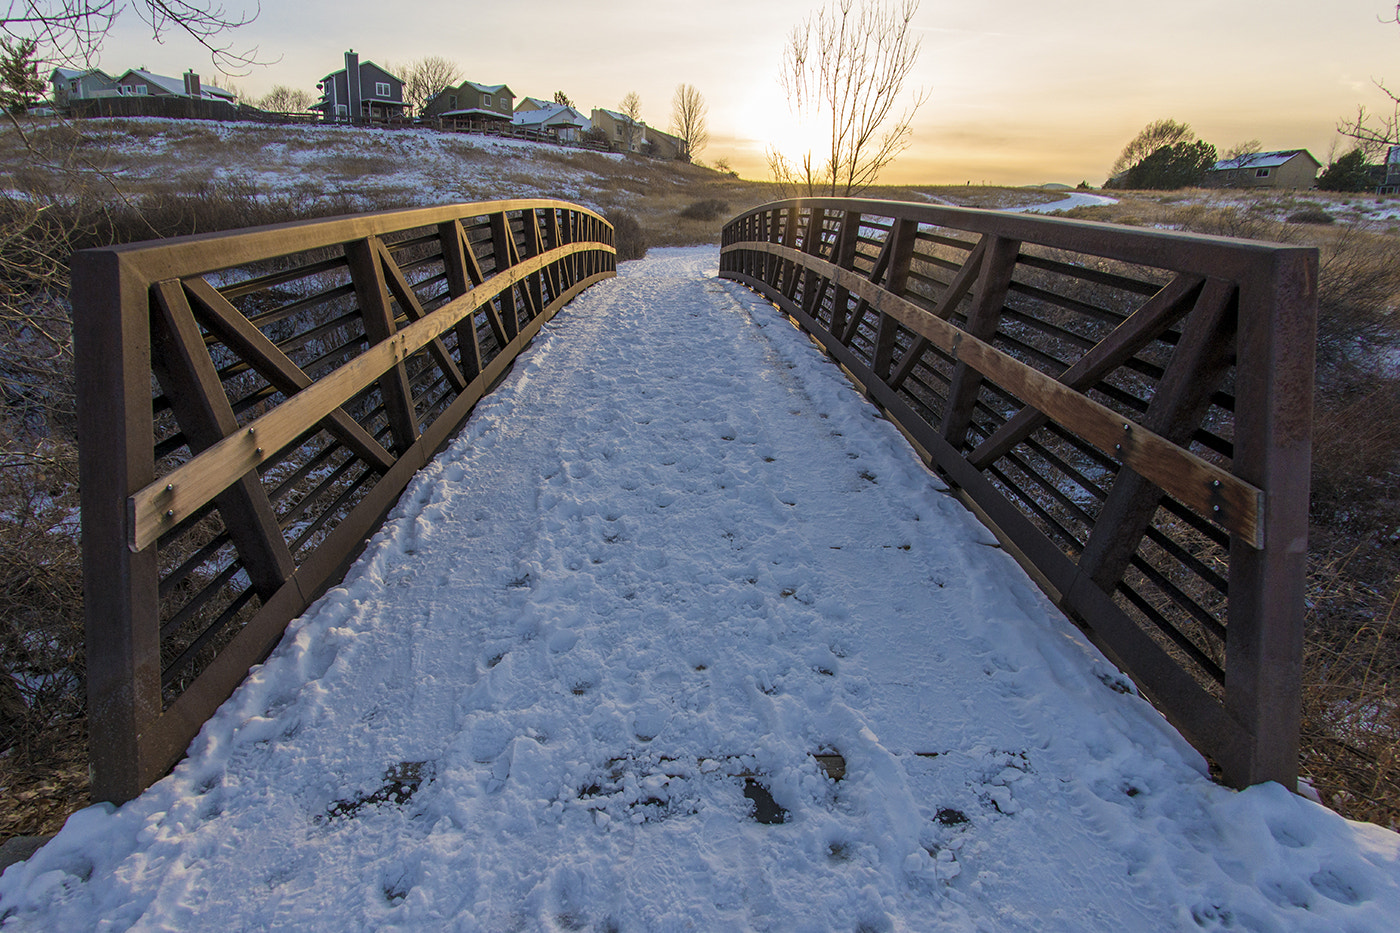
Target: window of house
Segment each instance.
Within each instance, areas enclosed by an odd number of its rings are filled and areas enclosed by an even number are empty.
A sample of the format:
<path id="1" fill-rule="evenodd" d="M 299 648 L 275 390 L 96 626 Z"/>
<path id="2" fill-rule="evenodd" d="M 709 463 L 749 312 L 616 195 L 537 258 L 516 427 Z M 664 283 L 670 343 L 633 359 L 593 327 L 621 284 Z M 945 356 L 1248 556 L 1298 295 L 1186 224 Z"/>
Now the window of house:
<path id="1" fill-rule="evenodd" d="M 1256 177 L 1263 178 L 1268 177 L 1270 173 L 1270 169 L 1266 168 L 1261 168 L 1256 170 Z"/>
<path id="2" fill-rule="evenodd" d="M 507 98 L 505 96 L 501 96 L 500 101 L 500 107 L 505 110 L 508 106 Z"/>
<path id="3" fill-rule="evenodd" d="M 492 97 L 489 95 L 482 95 L 482 105 L 489 108 L 492 104 Z"/>
<path id="4" fill-rule="evenodd" d="M 337 116 L 348 116 L 348 106 L 344 104 L 336 104 L 336 112 Z"/>
<path id="5" fill-rule="evenodd" d="M 388 98 L 390 95 L 390 84 L 385 82 L 376 82 L 375 89 L 375 96 L 383 98 Z"/>
<path id="6" fill-rule="evenodd" d="M 457 109 L 457 95 L 449 95 L 448 99 L 449 109 Z"/>

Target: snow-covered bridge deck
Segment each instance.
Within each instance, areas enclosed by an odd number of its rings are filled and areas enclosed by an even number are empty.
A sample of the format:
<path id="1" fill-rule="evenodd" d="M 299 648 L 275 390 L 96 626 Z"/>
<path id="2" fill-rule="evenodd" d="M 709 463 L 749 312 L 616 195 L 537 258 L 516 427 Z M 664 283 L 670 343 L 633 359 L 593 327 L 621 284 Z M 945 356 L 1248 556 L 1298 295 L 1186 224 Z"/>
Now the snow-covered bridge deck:
<path id="1" fill-rule="evenodd" d="M 1274 784 L 1235 793 L 1210 782 L 1202 760 L 1063 617 L 832 364 L 778 313 L 743 288 L 717 279 L 715 249 L 657 251 L 584 294 L 558 316 L 447 450 L 419 474 L 344 583 L 324 596 L 211 720 L 175 772 L 123 808 L 93 807 L 0 882 L 0 927 L 9 930 L 104 929 L 1033 930 L 1387 930 L 1400 912 L 1400 847 L 1394 834 L 1344 820 Z M 768 793 L 783 822 L 757 822 L 754 799 Z M 846 773 L 834 781 L 813 755 L 839 753 Z"/>

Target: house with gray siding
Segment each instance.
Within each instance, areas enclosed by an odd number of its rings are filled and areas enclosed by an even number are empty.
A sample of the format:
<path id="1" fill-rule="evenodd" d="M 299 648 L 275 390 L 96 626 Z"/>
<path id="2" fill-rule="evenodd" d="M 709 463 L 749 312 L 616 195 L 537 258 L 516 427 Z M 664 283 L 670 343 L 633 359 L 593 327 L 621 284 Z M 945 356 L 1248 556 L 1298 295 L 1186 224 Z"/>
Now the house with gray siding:
<path id="1" fill-rule="evenodd" d="M 321 112 L 324 122 L 382 122 L 403 117 L 408 104 L 404 101 L 402 80 L 370 61 L 361 62 L 357 53 L 352 49 L 345 52 L 345 68 L 324 77 L 317 86 L 322 93 L 322 100 L 308 109 Z"/>

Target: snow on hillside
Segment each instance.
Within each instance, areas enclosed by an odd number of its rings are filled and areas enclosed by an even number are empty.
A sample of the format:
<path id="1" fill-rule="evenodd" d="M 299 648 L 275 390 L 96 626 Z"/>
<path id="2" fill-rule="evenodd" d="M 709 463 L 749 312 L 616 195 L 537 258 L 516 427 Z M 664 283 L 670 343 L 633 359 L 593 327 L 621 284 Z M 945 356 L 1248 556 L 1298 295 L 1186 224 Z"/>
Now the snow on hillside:
<path id="1" fill-rule="evenodd" d="M 1345 819 L 1274 784 L 1236 793 L 1209 782 L 1204 762 L 1052 606 L 828 361 L 764 301 L 715 277 L 715 251 L 660 249 L 567 307 L 446 452 L 420 474 L 346 580 L 289 629 L 281 645 L 209 722 L 176 772 L 121 809 L 82 810 L 44 850 L 0 876 L 0 930 L 734 930 L 1391 931 L 1400 912 L 1400 835 Z"/>
<path id="2" fill-rule="evenodd" d="M 357 208 L 376 208 L 387 203 L 407 207 L 471 200 L 543 196 L 564 198 L 595 207 L 593 191 L 610 183 L 600 166 L 624 162 L 624 156 L 491 136 L 410 129 L 176 121 L 151 118 L 129 118 L 118 120 L 88 120 L 81 125 L 86 135 L 101 139 L 119 182 L 142 182 L 154 179 L 192 189 L 203 183 L 249 182 L 263 195 L 299 195 L 310 189 L 343 195 Z"/>

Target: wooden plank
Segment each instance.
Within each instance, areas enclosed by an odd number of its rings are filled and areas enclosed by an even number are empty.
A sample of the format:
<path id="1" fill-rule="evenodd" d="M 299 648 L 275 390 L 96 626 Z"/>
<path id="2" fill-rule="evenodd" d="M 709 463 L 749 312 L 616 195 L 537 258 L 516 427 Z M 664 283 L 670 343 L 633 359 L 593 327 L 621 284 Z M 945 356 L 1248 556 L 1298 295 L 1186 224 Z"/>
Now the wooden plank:
<path id="1" fill-rule="evenodd" d="M 1091 388 L 1161 334 L 1190 310 L 1205 281 L 1202 276 L 1182 273 L 1178 275 L 1056 378 L 1063 384 L 1082 391 Z M 969 462 L 980 469 L 993 462 L 1042 425 L 1045 419 L 1043 414 L 1030 408 L 1022 408 L 968 456 Z"/>
<path id="2" fill-rule="evenodd" d="M 261 459 L 255 448 L 276 451 L 295 441 L 306 429 L 359 393 L 400 361 L 423 348 L 433 337 L 441 335 L 500 291 L 512 287 L 536 269 L 565 256 L 605 247 L 605 243 L 581 242 L 568 245 L 495 276 L 486 283 L 443 305 L 421 320 L 397 332 L 390 339 L 373 346 L 332 373 L 252 422 L 247 429 L 222 441 L 127 498 L 127 543 L 134 552 L 146 549 L 167 529 L 202 507 Z"/>
<path id="3" fill-rule="evenodd" d="M 241 431 L 179 280 L 158 282 L 152 289 L 152 366 L 194 456 Z M 249 469 L 215 498 L 216 506 L 256 592 L 266 599 L 292 575 L 296 565 L 281 533 L 274 510 L 255 468 Z"/>
<path id="4" fill-rule="evenodd" d="M 214 334 L 281 392 L 289 397 L 312 384 L 312 380 L 270 340 L 203 278 L 197 277 L 183 281 L 184 287 L 196 317 Z M 394 457 L 342 409 L 338 408 L 323 421 L 325 428 L 360 457 L 382 472 L 392 466 Z"/>
<path id="5" fill-rule="evenodd" d="M 379 259 L 376 237 L 345 244 L 346 254 L 366 335 L 371 346 L 388 343 L 396 332 L 384 269 Z M 419 433 L 412 392 L 405 368 L 406 354 L 379 375 L 379 387 L 385 411 L 392 433 L 394 451 L 400 456 L 416 442 Z"/>
<path id="6" fill-rule="evenodd" d="M 896 318 L 909 330 L 926 336 L 932 345 L 974 369 L 1103 452 L 1134 468 L 1186 505 L 1255 547 L 1262 547 L 1265 506 L 1262 492 L 1251 484 L 1173 444 L 1105 407 L 901 298 L 889 294 L 860 275 L 794 251 L 793 256 Z M 723 248 L 729 250 L 783 250 L 778 244 L 743 243 Z"/>

